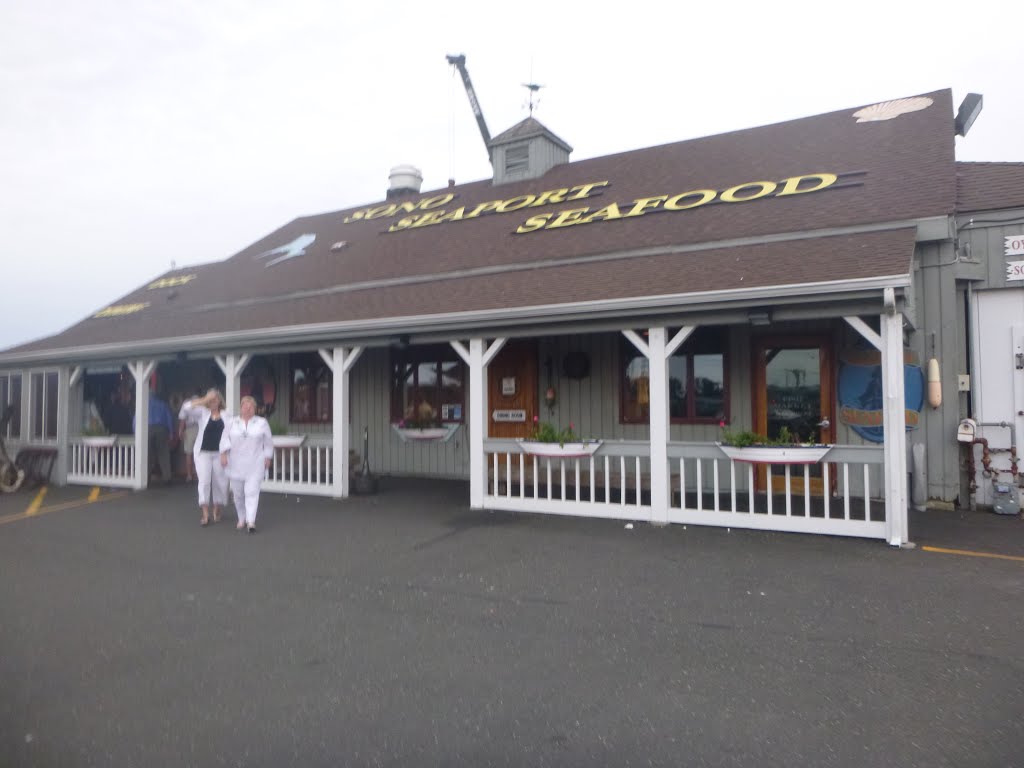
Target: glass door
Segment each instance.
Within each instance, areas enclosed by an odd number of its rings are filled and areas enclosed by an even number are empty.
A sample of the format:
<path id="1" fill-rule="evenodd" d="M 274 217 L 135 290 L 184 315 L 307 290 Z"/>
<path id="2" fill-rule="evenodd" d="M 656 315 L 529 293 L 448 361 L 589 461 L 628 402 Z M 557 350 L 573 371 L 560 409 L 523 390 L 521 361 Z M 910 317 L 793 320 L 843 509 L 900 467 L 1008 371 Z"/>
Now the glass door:
<path id="1" fill-rule="evenodd" d="M 754 393 L 755 399 L 755 431 L 772 439 L 787 439 L 796 442 L 829 443 L 833 441 L 833 387 L 831 342 L 827 337 L 764 337 L 755 341 Z M 823 494 L 822 464 L 809 465 L 810 492 L 817 495 Z M 772 492 L 784 492 L 786 483 L 784 465 L 772 465 Z M 804 467 L 792 467 L 789 490 L 795 494 L 804 492 Z M 758 486 L 765 489 L 767 473 L 760 467 L 758 474 Z"/>

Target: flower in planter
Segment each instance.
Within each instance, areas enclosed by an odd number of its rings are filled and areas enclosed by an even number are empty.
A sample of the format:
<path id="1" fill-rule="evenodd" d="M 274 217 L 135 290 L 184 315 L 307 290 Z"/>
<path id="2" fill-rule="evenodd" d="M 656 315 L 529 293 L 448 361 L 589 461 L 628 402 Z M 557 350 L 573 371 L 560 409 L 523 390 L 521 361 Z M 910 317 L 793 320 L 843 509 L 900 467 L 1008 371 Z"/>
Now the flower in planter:
<path id="1" fill-rule="evenodd" d="M 442 426 L 434 408 L 428 402 L 421 402 L 418 407 L 411 406 L 407 408 L 405 417 L 398 422 L 398 428 L 403 429 L 420 429 L 418 430 L 437 428 Z"/>
<path id="2" fill-rule="evenodd" d="M 557 443 L 564 446 L 564 443 L 581 442 L 581 438 L 574 433 L 574 426 L 571 422 L 568 427 L 560 430 L 550 423 L 539 421 L 539 417 L 534 416 L 534 429 L 528 440 L 536 442 L 551 443 Z"/>

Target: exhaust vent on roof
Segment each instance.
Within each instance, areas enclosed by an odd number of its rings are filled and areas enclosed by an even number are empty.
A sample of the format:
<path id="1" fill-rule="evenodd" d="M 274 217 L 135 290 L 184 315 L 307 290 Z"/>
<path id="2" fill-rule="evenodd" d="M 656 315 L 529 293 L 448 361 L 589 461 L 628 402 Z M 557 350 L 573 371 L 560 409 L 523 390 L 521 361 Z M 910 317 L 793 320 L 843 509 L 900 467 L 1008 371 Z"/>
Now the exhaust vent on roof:
<path id="1" fill-rule="evenodd" d="M 392 167 L 389 176 L 390 185 L 387 194 L 387 199 L 408 195 L 420 194 L 423 179 L 422 174 L 415 166 L 405 164 Z"/>

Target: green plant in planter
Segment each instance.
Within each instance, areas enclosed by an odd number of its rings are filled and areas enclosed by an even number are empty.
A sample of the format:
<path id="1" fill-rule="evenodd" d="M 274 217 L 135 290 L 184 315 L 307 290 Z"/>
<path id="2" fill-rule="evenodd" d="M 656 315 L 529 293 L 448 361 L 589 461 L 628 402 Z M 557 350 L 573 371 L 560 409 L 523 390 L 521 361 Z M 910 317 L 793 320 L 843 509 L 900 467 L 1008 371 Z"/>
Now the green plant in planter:
<path id="1" fill-rule="evenodd" d="M 410 416 L 399 421 L 397 425 L 399 429 L 428 429 L 441 427 L 442 425 L 438 419 L 432 416 L 428 417 L 414 417 Z"/>
<path id="2" fill-rule="evenodd" d="M 104 437 L 109 435 L 108 431 L 100 425 L 94 423 L 82 429 L 81 435 L 85 437 Z"/>
<path id="3" fill-rule="evenodd" d="M 269 422 L 269 426 L 272 436 L 281 436 L 287 434 L 287 428 L 279 422 L 274 421 Z"/>
<path id="4" fill-rule="evenodd" d="M 798 435 L 791 433 L 787 427 L 782 427 L 777 437 L 773 438 L 751 431 L 734 432 L 727 429 L 723 429 L 720 444 L 740 448 L 756 446 L 780 446 L 805 445 L 809 443 L 802 443 Z"/>
<path id="5" fill-rule="evenodd" d="M 574 426 L 571 422 L 568 427 L 560 429 L 548 422 L 541 422 L 535 415 L 534 420 L 534 429 L 528 440 L 536 442 L 549 443 L 557 443 L 562 446 L 566 443 L 581 442 L 581 438 L 573 432 Z"/>

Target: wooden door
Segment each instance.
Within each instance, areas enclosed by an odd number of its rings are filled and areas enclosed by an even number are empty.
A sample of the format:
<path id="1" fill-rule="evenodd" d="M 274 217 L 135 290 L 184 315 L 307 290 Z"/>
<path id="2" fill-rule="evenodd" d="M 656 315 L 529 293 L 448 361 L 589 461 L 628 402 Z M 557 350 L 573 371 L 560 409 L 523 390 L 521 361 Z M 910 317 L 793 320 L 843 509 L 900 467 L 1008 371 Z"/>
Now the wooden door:
<path id="1" fill-rule="evenodd" d="M 512 340 L 506 344 L 488 366 L 488 436 L 495 438 L 505 438 L 528 437 L 534 429 L 533 420 L 538 411 L 538 370 L 536 341 L 531 340 Z"/>
<path id="2" fill-rule="evenodd" d="M 754 396 L 754 430 L 774 440 L 784 427 L 800 442 L 833 443 L 834 401 L 833 354 L 831 340 L 823 336 L 768 336 L 755 339 L 753 372 Z M 810 492 L 815 495 L 823 494 L 822 464 L 814 464 L 809 467 Z M 772 465 L 772 493 L 785 492 L 785 467 Z M 790 491 L 796 495 L 804 492 L 804 474 L 801 468 L 791 468 Z M 765 489 L 767 474 L 763 466 L 758 465 L 758 488 Z"/>

